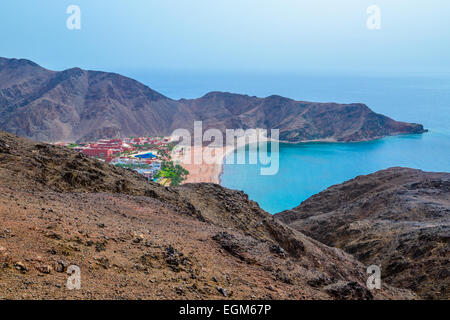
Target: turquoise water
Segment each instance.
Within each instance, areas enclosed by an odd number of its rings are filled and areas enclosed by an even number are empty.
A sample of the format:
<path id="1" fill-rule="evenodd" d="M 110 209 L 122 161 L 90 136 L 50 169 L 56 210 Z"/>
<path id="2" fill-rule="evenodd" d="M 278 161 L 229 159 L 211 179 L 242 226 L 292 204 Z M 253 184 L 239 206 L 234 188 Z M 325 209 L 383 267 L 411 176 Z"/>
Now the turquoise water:
<path id="1" fill-rule="evenodd" d="M 381 113 L 400 121 L 422 123 L 430 132 L 420 135 L 411 135 L 392 137 L 370 142 L 337 144 L 333 143 L 309 143 L 296 145 L 282 144 L 279 151 L 280 163 L 279 172 L 273 176 L 261 176 L 259 165 L 225 165 L 222 176 L 222 186 L 245 191 L 251 199 L 257 201 L 261 207 L 269 212 L 274 213 L 297 206 L 304 200 L 332 185 L 351 179 L 358 175 L 371 173 L 378 170 L 394 166 L 406 166 L 431 171 L 450 171 L 450 74 L 411 74 L 399 76 L 337 75 L 313 74 L 292 75 L 274 74 L 196 74 L 188 73 L 160 74 L 151 74 L 129 74 L 151 87 L 173 98 L 193 98 L 201 96 L 210 91 L 226 91 L 264 97 L 275 94 L 299 100 L 342 103 L 361 102 L 366 104 L 377 113 Z"/>
<path id="2" fill-rule="evenodd" d="M 429 133 L 421 135 L 409 135 L 385 138 L 378 141 L 354 143 L 325 143 L 281 144 L 279 152 L 279 170 L 277 174 L 272 176 L 266 176 L 260 175 L 260 165 L 225 165 L 222 177 L 222 185 L 229 188 L 243 190 L 249 194 L 250 199 L 257 201 L 261 207 L 270 213 L 274 213 L 297 206 L 304 200 L 332 185 L 343 182 L 358 175 L 370 173 L 393 166 L 404 166 L 433 171 L 450 171 L 450 140 L 448 136 L 437 133 Z"/>

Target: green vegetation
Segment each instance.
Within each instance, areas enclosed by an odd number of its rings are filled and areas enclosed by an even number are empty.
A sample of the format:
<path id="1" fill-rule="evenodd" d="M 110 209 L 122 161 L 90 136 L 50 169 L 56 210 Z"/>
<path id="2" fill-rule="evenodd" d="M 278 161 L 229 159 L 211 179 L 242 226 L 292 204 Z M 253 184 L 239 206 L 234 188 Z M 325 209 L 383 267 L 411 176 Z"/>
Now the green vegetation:
<path id="1" fill-rule="evenodd" d="M 137 164 L 129 164 L 117 163 L 114 165 L 121 168 L 138 169 L 148 169 L 153 167 L 150 165 L 141 163 Z"/>
<path id="2" fill-rule="evenodd" d="M 176 186 L 181 184 L 186 178 L 189 173 L 189 172 L 180 165 L 174 165 L 173 161 L 163 161 L 162 166 L 161 164 L 161 169 L 157 174 L 155 177 L 159 179 L 170 179 L 170 185 L 172 186 Z"/>
<path id="3" fill-rule="evenodd" d="M 157 151 L 157 155 L 161 156 L 160 157 L 160 158 L 164 158 L 169 160 L 171 159 L 171 155 L 168 149 L 158 149 Z"/>
<path id="4" fill-rule="evenodd" d="M 122 152 L 119 156 L 126 156 L 124 157 L 132 155 L 134 152 L 135 151 L 126 150 Z"/>
<path id="5" fill-rule="evenodd" d="M 146 144 L 141 145 L 137 144 L 132 144 L 132 146 L 138 150 L 139 150 L 156 149 L 160 147 L 158 145 L 145 143 Z"/>
<path id="6" fill-rule="evenodd" d="M 169 152 L 172 152 L 174 148 L 179 144 L 175 142 L 170 142 L 172 143 L 167 144 L 167 148 Z"/>

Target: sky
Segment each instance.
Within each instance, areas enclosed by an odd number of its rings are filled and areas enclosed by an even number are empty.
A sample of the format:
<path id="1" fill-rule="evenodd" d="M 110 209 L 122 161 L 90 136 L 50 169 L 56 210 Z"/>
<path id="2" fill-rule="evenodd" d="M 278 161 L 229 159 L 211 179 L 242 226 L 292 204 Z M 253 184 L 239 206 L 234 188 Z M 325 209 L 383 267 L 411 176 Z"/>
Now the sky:
<path id="1" fill-rule="evenodd" d="M 87 69 L 110 71 L 133 70 L 167 70 L 209 72 L 272 72 L 276 73 L 317 72 L 371 72 L 375 73 L 450 72 L 450 0 L 317 0 L 313 1 L 287 0 L 52 0 L 1 0 L 0 5 L 0 56 L 30 59 L 49 69 L 60 70 L 76 66 Z M 67 29 L 67 8 L 70 4 L 79 6 L 81 14 L 81 30 Z M 381 29 L 368 29 L 367 21 L 372 15 L 367 13 L 367 7 L 377 4 Z"/>

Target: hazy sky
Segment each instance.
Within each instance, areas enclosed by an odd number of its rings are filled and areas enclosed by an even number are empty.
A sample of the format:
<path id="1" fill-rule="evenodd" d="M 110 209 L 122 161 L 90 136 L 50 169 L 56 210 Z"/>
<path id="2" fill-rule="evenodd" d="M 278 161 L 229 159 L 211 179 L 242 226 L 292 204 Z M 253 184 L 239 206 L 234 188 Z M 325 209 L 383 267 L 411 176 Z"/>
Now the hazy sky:
<path id="1" fill-rule="evenodd" d="M 58 70 L 76 66 L 84 68 L 109 71 L 126 70 L 194 70 L 199 71 L 300 72 L 305 71 L 348 72 L 450 72 L 450 0 L 316 0 L 312 1 L 288 0 L 65 0 L 1 0 L 0 5 L 0 56 L 31 59 L 48 68 Z M 70 30 L 66 27 L 67 7 L 73 4 L 81 7 L 81 30 Z M 378 5 L 381 11 L 381 30 L 369 30 L 366 25 L 367 17 L 366 8 L 374 4 Z"/>

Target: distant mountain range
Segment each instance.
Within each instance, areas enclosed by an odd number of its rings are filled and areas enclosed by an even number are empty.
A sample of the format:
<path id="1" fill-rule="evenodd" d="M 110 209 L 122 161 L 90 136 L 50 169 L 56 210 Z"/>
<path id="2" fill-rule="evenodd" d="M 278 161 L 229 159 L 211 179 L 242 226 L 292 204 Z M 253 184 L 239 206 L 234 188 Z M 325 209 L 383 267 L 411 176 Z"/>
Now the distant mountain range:
<path id="1" fill-rule="evenodd" d="M 0 58 L 0 129 L 25 137 L 40 141 L 50 142 L 61 141 L 85 141 L 103 138 L 156 135 L 168 135 L 178 128 L 192 129 L 194 120 L 203 120 L 203 128 L 234 129 L 263 128 L 280 130 L 280 141 L 297 142 L 312 140 L 331 141 L 366 141 L 390 135 L 414 133 L 421 133 L 425 131 L 422 125 L 395 121 L 385 116 L 375 113 L 363 104 L 314 103 L 294 100 L 275 95 L 264 98 L 221 92 L 211 92 L 198 99 L 173 100 L 132 79 L 113 73 L 90 71 L 74 68 L 58 72 L 48 70 L 29 60 Z"/>

